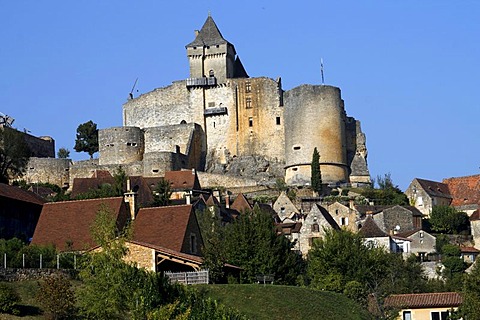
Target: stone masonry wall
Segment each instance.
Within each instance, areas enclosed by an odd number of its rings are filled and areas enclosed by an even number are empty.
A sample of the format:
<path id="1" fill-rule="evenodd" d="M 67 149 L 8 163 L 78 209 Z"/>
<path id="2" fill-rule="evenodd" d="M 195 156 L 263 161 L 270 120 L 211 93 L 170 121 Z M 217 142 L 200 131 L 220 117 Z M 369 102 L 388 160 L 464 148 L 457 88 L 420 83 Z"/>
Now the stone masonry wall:
<path id="1" fill-rule="evenodd" d="M 144 138 L 143 131 L 137 127 L 129 127 L 126 126 L 122 127 L 115 127 L 99 130 L 99 165 L 110 164 L 125 164 L 137 161 L 141 161 L 143 157 L 144 147 Z"/>
<path id="2" fill-rule="evenodd" d="M 27 183 L 51 183 L 57 185 L 61 187 L 68 187 L 70 180 L 70 167 L 72 163 L 71 159 L 49 158 L 41 158 L 31 157 L 28 163 L 24 178 Z"/>
<path id="3" fill-rule="evenodd" d="M 322 181 L 326 183 L 344 181 L 348 181 L 345 128 L 345 113 L 340 95 L 340 89 L 332 86 L 322 86 L 302 85 L 285 93 L 285 142 L 286 164 L 286 183 L 295 184 L 295 173 L 293 169 L 303 166 L 310 166 L 311 158 L 315 147 L 317 147 L 320 157 Z M 298 178 L 309 181 L 311 176 Z"/>

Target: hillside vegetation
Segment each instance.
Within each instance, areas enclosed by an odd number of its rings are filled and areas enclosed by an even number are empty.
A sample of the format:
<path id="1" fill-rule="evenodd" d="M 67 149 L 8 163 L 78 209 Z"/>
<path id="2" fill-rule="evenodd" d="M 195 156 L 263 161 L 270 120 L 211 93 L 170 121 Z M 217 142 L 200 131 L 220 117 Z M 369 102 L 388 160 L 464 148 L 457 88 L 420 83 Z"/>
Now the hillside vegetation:
<path id="1" fill-rule="evenodd" d="M 314 290 L 302 287 L 272 285 L 251 284 L 247 285 L 205 285 L 198 288 L 208 296 L 229 307 L 234 308 L 249 318 L 258 320 L 267 319 L 271 320 L 278 319 L 286 319 L 293 320 L 297 319 L 348 320 L 372 319 L 371 315 L 357 304 L 343 295 L 331 292 Z"/>

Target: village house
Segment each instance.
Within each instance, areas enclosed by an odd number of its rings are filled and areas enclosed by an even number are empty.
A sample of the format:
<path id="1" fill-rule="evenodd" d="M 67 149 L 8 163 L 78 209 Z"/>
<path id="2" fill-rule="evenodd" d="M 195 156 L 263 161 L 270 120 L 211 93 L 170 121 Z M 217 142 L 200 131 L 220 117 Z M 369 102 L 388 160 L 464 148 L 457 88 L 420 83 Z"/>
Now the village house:
<path id="1" fill-rule="evenodd" d="M 426 260 L 427 255 L 436 251 L 436 237 L 425 231 L 421 229 L 417 229 L 409 231 L 398 233 L 398 236 L 406 238 L 410 240 L 410 253 L 417 255 L 420 259 L 422 261 Z"/>
<path id="2" fill-rule="evenodd" d="M 479 208 L 480 198 L 480 175 L 473 175 L 469 176 L 448 178 L 443 180 L 443 183 L 447 185 L 452 199 L 450 205 L 454 207 L 458 211 L 467 213 L 469 216 L 473 214 L 473 212 Z"/>
<path id="3" fill-rule="evenodd" d="M 298 220 L 296 219 L 299 213 L 299 211 L 284 191 L 282 191 L 276 200 L 273 205 L 273 208 L 277 214 L 280 220 L 283 222 L 287 219 L 292 222 Z"/>
<path id="4" fill-rule="evenodd" d="M 31 243 L 37 245 L 54 245 L 57 250 L 61 252 L 80 252 L 88 250 L 98 245 L 92 238 L 91 233 L 91 228 L 99 211 L 105 210 L 111 213 L 116 222 L 117 228 L 122 231 L 130 217 L 129 211 L 123 197 L 113 197 L 109 198 L 82 200 L 46 203 L 44 205 L 36 228 Z"/>
<path id="5" fill-rule="evenodd" d="M 24 190 L 18 187 L 12 186 L 6 184 L 0 183 L 0 238 L 7 239 L 15 237 L 26 241 L 30 240 L 34 233 L 35 228 L 39 219 L 43 206 L 46 201 L 43 198 L 32 192 Z"/>
<path id="6" fill-rule="evenodd" d="M 421 213 L 428 218 L 432 210 L 433 206 L 440 205 L 444 205 L 448 206 L 452 201 L 452 197 L 450 193 L 449 188 L 447 184 L 429 180 L 415 178 L 410 184 L 405 193 L 410 201 L 411 205 L 415 206 Z"/>
<path id="7" fill-rule="evenodd" d="M 335 220 L 340 227 L 353 232 L 357 232 L 358 230 L 357 221 L 358 213 L 355 209 L 353 204 L 353 200 L 349 202 L 349 206 L 342 204 L 338 201 L 326 206 L 326 208 L 330 214 Z"/>
<path id="8" fill-rule="evenodd" d="M 459 292 L 440 292 L 438 293 L 399 294 L 388 296 L 385 300 L 384 307 L 394 309 L 399 309 L 397 320 L 444 320 L 448 319 L 451 309 L 456 310 L 462 304 L 463 299 Z"/>
<path id="9" fill-rule="evenodd" d="M 380 229 L 384 232 L 391 234 L 408 231 L 421 228 L 422 226 L 422 214 L 419 210 L 412 206 L 401 206 L 397 205 L 381 206 L 374 206 L 356 205 L 355 207 L 359 213 L 360 216 L 365 217 L 370 214 Z M 362 224 L 363 218 L 359 223 Z"/>

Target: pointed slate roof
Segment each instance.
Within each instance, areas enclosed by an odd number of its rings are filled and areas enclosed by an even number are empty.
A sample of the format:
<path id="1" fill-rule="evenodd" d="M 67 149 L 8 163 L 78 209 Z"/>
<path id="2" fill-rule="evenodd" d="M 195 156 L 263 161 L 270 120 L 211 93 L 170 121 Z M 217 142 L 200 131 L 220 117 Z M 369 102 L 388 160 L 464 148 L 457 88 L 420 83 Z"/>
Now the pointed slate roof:
<path id="1" fill-rule="evenodd" d="M 325 208 L 320 205 L 315 203 L 312 207 L 308 215 L 317 214 L 319 214 L 323 216 L 323 217 L 328 223 L 331 227 L 337 230 L 341 229 L 340 228 L 335 220 Z"/>
<path id="2" fill-rule="evenodd" d="M 209 15 L 203 26 L 196 36 L 195 40 L 187 45 L 186 47 L 202 46 L 215 45 L 225 44 L 229 44 L 229 42 L 223 38 L 223 37 L 212 17 Z"/>
<path id="3" fill-rule="evenodd" d="M 440 197 L 444 198 L 451 199 L 452 197 L 449 190 L 449 186 L 444 182 L 444 183 L 428 180 L 417 178 L 413 179 L 416 180 L 425 191 L 426 192 L 431 196 Z"/>
<path id="4" fill-rule="evenodd" d="M 368 216 L 366 219 L 364 224 L 362 228 L 360 229 L 359 234 L 364 238 L 378 238 L 389 237 L 389 235 L 382 231 L 375 222 L 371 216 Z"/>

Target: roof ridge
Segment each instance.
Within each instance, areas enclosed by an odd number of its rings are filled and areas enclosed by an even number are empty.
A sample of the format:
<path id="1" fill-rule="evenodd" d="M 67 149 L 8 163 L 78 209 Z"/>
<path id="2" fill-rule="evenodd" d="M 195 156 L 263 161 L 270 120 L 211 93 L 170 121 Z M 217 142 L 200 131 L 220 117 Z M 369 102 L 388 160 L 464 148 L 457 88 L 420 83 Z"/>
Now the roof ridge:
<path id="1" fill-rule="evenodd" d="M 63 203 L 67 203 L 87 201 L 97 200 L 114 199 L 122 199 L 125 197 L 121 196 L 116 196 L 114 197 L 98 198 L 82 199 L 68 200 L 52 202 L 48 202 L 43 205 L 47 205 Z"/>

